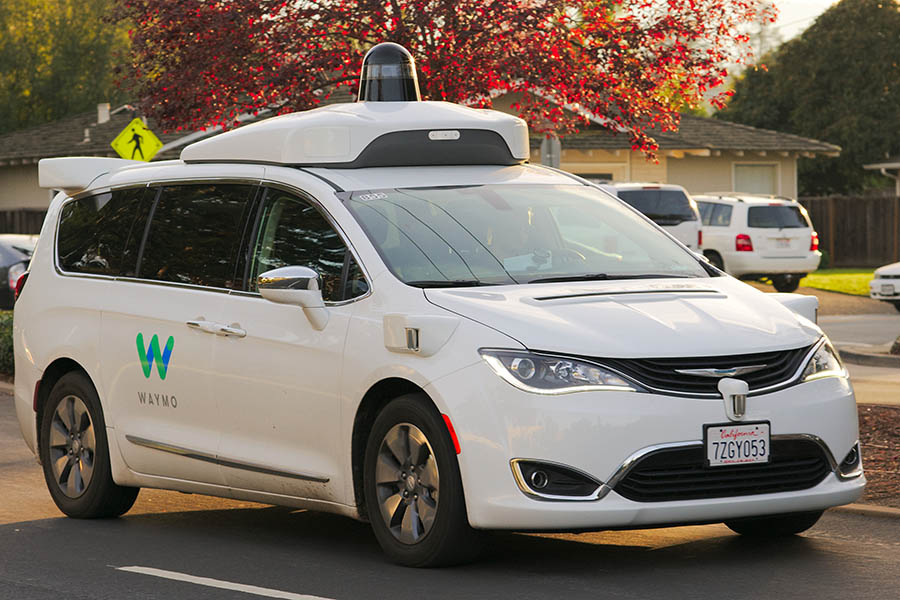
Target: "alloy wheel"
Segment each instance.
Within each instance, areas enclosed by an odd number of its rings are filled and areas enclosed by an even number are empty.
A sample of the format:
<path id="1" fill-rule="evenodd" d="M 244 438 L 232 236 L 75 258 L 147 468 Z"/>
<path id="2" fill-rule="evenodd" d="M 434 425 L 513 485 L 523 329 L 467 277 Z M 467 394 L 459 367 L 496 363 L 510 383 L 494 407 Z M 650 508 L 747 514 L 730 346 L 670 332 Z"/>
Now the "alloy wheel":
<path id="1" fill-rule="evenodd" d="M 380 512 L 388 528 L 397 540 L 405 544 L 415 544 L 422 540 L 432 528 L 437 511 L 439 495 L 439 472 L 432 448 L 423 432 L 417 426 L 407 423 L 398 423 L 389 430 L 380 444 L 375 469 L 375 483 Z"/>
<path id="2" fill-rule="evenodd" d="M 78 498 L 83 494 L 89 485 L 93 476 L 96 447 L 96 442 L 92 419 L 83 400 L 75 395 L 67 395 L 59 402 L 52 418 L 49 443 L 49 453 L 53 475 L 62 493 L 71 498 Z"/>

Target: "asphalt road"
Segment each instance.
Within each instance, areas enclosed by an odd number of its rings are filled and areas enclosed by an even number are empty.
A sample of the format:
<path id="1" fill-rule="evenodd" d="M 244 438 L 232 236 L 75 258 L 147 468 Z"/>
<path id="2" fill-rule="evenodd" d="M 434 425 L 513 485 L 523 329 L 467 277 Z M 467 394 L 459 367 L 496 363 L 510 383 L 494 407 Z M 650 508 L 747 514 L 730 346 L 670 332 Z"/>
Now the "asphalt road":
<path id="1" fill-rule="evenodd" d="M 893 342 L 900 334 L 900 312 L 893 314 L 834 315 L 819 317 L 818 323 L 835 345 L 859 344 L 880 345 Z"/>
<path id="2" fill-rule="evenodd" d="M 895 597 L 900 586 L 900 518 L 867 516 L 832 510 L 805 535 L 773 542 L 752 542 L 734 535 L 722 525 L 621 532 L 543 536 L 516 534 L 492 534 L 487 554 L 476 564 L 450 569 L 413 571 L 386 563 L 367 525 L 344 518 L 290 509 L 144 489 L 134 509 L 120 520 L 80 521 L 62 517 L 50 501 L 39 468 L 20 439 L 10 396 L 0 393 L 0 599 L 231 599 L 269 597 L 295 600 L 381 598 L 394 600 L 430 598 L 753 598 L 882 599 Z"/>

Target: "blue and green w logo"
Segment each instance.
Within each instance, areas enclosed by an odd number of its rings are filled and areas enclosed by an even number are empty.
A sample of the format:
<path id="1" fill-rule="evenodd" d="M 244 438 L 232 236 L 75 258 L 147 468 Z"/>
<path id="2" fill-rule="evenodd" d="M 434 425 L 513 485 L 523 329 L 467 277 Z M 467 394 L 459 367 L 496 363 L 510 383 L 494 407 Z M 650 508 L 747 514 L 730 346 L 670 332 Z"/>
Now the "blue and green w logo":
<path id="1" fill-rule="evenodd" d="M 158 374 L 161 380 L 165 380 L 169 363 L 174 345 L 174 339 L 171 335 L 168 339 L 164 348 L 161 353 L 158 336 L 154 334 L 150 341 L 149 347 L 145 347 L 142 333 L 138 333 L 136 338 L 137 350 L 145 377 L 150 378 L 153 363 L 155 360 Z"/>

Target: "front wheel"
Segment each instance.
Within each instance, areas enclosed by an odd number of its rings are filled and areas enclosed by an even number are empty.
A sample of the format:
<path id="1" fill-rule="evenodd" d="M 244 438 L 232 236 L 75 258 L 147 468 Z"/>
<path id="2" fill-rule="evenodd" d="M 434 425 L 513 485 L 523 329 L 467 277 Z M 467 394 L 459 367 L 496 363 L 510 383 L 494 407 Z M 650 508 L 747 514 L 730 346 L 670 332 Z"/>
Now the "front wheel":
<path id="1" fill-rule="evenodd" d="M 445 566 L 469 561 L 476 557 L 480 549 L 480 535 L 469 526 L 455 449 L 444 422 L 427 397 L 422 394 L 410 394 L 391 401 L 376 418 L 367 443 L 364 471 L 364 488 L 367 511 L 377 540 L 390 559 L 401 565 L 417 567 Z"/>
<path id="2" fill-rule="evenodd" d="M 120 487 L 112 479 L 105 423 L 97 394 L 90 380 L 81 373 L 72 372 L 61 377 L 51 390 L 42 415 L 39 451 L 45 479 L 54 502 L 63 513 L 72 518 L 93 518 L 116 517 L 128 511 L 135 502 L 140 488 Z"/>
<path id="3" fill-rule="evenodd" d="M 779 275 L 772 275 L 771 278 L 774 288 L 779 292 L 786 293 L 790 293 L 794 292 L 798 289 L 801 279 L 806 275 L 800 274 L 783 274 Z"/>
<path id="4" fill-rule="evenodd" d="M 812 512 L 793 513 L 738 519 L 726 521 L 723 523 L 733 531 L 747 537 L 761 538 L 782 537 L 798 534 L 811 528 L 822 517 L 823 511 L 814 511 Z"/>

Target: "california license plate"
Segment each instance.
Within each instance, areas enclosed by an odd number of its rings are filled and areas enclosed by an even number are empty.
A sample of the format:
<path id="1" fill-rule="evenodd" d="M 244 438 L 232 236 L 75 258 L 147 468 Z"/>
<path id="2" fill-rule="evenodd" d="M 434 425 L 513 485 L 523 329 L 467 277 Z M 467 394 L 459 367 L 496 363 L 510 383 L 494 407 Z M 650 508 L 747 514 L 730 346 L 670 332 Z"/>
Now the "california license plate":
<path id="1" fill-rule="evenodd" d="M 711 425 L 704 425 L 704 442 L 707 466 L 713 467 L 718 466 L 761 463 L 768 463 L 770 454 L 770 424 L 766 422 L 755 422 L 750 423 Z"/>
<path id="2" fill-rule="evenodd" d="M 880 287 L 881 291 L 881 295 L 892 296 L 895 294 L 895 288 L 893 284 L 882 284 Z"/>
<path id="3" fill-rule="evenodd" d="M 790 248 L 791 242 L 790 238 L 775 238 L 776 243 L 776 247 L 781 249 Z"/>

